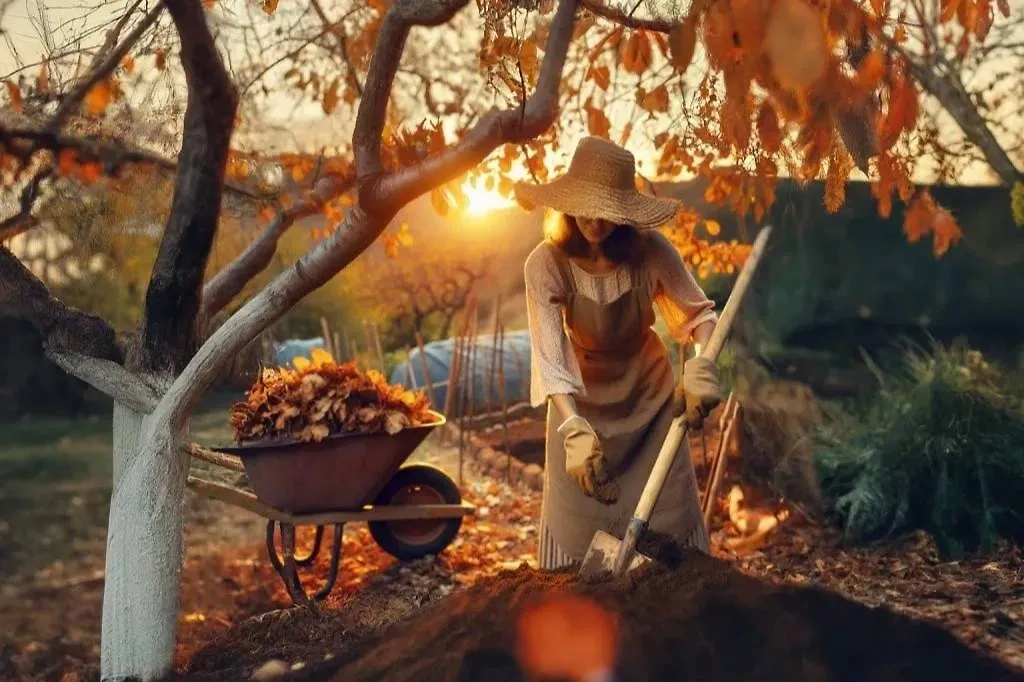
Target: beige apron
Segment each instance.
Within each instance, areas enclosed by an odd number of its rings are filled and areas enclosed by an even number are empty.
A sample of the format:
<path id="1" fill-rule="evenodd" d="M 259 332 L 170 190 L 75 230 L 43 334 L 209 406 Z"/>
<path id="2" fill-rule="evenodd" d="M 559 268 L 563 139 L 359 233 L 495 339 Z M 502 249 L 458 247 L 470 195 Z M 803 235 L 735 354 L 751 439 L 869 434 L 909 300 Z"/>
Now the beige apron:
<path id="1" fill-rule="evenodd" d="M 562 562 L 581 561 L 595 532 L 600 529 L 622 538 L 672 421 L 671 400 L 675 383 L 667 350 L 652 328 L 655 320 L 653 304 L 638 265 L 630 265 L 631 289 L 611 303 L 601 304 L 578 294 L 567 254 L 555 249 L 557 263 L 565 284 L 566 297 L 562 301 L 566 331 L 580 366 L 587 396 L 575 398 L 579 413 L 596 429 L 619 487 L 619 499 L 614 505 L 606 505 L 587 497 L 565 471 L 565 453 L 562 436 L 556 430 L 564 419 L 553 404 L 548 405 L 544 488 L 541 525 L 540 568 L 557 568 Z M 650 519 L 649 528 L 675 538 L 682 546 L 696 546 L 707 553 L 709 544 L 701 514 L 694 469 L 684 440 Z M 562 561 L 551 558 L 550 540 L 556 545 Z"/>

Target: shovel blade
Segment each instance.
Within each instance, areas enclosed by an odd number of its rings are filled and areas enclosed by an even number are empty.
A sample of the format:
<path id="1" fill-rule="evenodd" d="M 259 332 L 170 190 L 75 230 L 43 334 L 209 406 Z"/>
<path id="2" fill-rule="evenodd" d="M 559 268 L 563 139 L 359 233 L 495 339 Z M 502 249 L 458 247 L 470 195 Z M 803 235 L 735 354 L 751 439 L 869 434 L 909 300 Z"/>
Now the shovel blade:
<path id="1" fill-rule="evenodd" d="M 599 530 L 595 534 L 580 566 L 579 575 L 585 577 L 590 577 L 612 572 L 614 568 L 615 559 L 621 544 L 620 540 L 608 533 Z M 635 552 L 627 568 L 627 573 L 653 560 L 640 552 Z"/>

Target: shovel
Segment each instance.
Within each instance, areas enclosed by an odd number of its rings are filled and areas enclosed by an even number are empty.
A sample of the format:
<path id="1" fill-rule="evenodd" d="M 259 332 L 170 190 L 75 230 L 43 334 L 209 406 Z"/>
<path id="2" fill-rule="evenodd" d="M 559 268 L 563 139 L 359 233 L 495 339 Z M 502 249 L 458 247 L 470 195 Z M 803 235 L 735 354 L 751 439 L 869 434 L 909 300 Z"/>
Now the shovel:
<path id="1" fill-rule="evenodd" d="M 610 571 L 615 575 L 620 575 L 627 570 L 632 570 L 651 561 L 650 557 L 636 551 L 637 543 L 647 528 L 649 519 L 687 430 L 683 417 L 677 417 L 673 421 L 644 488 L 633 516 L 628 525 L 624 538 L 620 541 L 609 533 L 600 530 L 596 532 L 580 567 L 579 576 L 591 576 Z M 710 338 L 701 355 L 712 360 L 716 360 L 736 316 L 744 294 L 760 259 L 772 228 L 767 226 L 760 230 Z"/>

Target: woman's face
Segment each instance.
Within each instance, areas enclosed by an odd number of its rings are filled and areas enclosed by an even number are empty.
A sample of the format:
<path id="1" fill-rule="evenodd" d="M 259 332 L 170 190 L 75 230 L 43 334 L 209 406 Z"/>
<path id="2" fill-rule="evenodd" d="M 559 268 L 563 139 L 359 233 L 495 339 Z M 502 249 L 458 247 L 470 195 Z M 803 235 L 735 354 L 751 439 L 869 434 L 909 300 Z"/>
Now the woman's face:
<path id="1" fill-rule="evenodd" d="M 613 223 L 603 219 L 594 219 L 581 217 L 577 217 L 576 222 L 582 235 L 587 242 L 593 245 L 600 244 L 611 234 L 615 227 Z"/>

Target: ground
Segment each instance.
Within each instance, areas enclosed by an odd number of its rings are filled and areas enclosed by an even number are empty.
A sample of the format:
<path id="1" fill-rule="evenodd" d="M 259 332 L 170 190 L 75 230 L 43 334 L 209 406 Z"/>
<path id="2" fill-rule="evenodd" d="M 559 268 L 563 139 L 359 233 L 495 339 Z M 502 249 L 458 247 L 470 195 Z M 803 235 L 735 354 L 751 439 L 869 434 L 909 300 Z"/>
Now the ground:
<path id="1" fill-rule="evenodd" d="M 479 477 L 467 461 L 462 470 L 465 497 L 478 506 L 478 514 L 465 523 L 456 542 L 441 556 L 402 566 L 374 546 L 361 526 L 347 530 L 341 579 L 321 616 L 290 608 L 279 581 L 265 559 L 264 523 L 252 514 L 189 495 L 189 518 L 177 664 L 195 680 L 230 663 L 250 671 L 270 658 L 309 665 L 343 649 L 349 640 L 367 637 L 387 625 L 418 613 L 425 604 L 532 559 L 540 498 L 534 493 Z M 3 426 L 0 435 L 0 569 L 8 576 L 0 593 L 0 679 L 60 680 L 70 670 L 87 680 L 97 664 L 106 507 L 110 490 L 109 420 L 70 422 L 52 420 Z M 1024 595 L 1019 552 L 1011 549 L 983 561 L 939 563 L 927 538 L 909 537 L 902 544 L 862 549 L 842 548 L 830 530 L 803 522 L 796 515 L 756 547 L 748 547 L 734 557 L 722 535 L 716 536 L 716 554 L 729 558 L 740 571 L 781 583 L 822 586 L 870 606 L 881 605 L 940 625 L 975 650 L 991 653 L 1009 664 L 1024 668 Z M 193 438 L 208 445 L 226 442 L 227 434 L 224 404 L 215 404 L 194 419 Z M 458 448 L 431 437 L 414 458 L 436 464 L 458 478 Z M 205 476 L 232 476 L 197 464 Z"/>

